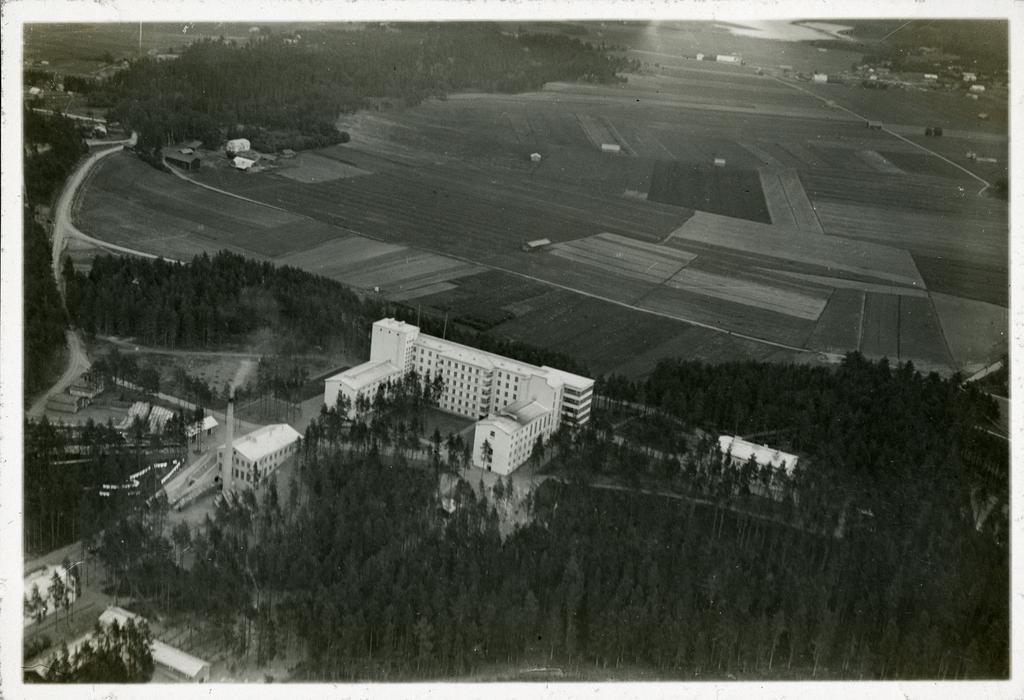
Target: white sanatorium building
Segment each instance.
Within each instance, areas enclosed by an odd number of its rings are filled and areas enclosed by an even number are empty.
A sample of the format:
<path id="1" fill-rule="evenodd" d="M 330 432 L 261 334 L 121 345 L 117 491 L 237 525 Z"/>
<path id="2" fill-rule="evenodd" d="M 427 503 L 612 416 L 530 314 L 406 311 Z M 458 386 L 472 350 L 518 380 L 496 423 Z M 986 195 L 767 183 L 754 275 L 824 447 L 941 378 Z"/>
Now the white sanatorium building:
<path id="1" fill-rule="evenodd" d="M 355 417 L 357 400 L 361 396 L 371 400 L 380 386 L 413 370 L 424 379 L 440 375 L 443 380 L 443 394 L 438 401 L 442 410 L 476 419 L 472 458 L 474 466 L 507 475 L 528 459 L 538 436 L 545 438 L 558 429 L 563 421 L 576 427 L 589 421 L 594 380 L 548 367 L 539 367 L 422 333 L 417 326 L 389 318 L 374 322 L 372 331 L 370 360 L 325 380 L 324 403 L 330 408 L 335 407 L 339 392 L 349 400 L 349 418 Z M 485 441 L 490 449 L 484 452 Z"/>

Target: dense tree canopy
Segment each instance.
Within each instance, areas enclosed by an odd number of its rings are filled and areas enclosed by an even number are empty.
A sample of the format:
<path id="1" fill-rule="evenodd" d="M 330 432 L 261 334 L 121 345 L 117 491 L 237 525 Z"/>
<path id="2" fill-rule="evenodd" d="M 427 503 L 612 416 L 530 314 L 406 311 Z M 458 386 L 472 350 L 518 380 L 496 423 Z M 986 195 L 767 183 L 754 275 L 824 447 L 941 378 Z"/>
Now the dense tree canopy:
<path id="1" fill-rule="evenodd" d="M 334 126 L 340 114 L 369 106 L 372 100 L 385 99 L 412 105 L 426 98 L 466 89 L 509 92 L 537 89 L 550 80 L 614 81 L 628 61 L 606 55 L 602 50 L 566 36 L 504 33 L 498 25 L 402 25 L 388 29 L 311 29 L 299 35 L 264 33 L 243 44 L 220 40 L 195 41 L 175 61 L 139 60 L 88 94 L 92 104 L 111 106 L 110 116 L 138 131 L 143 149 L 187 138 L 199 138 L 209 147 L 220 145 L 224 134 L 249 137 L 256 149 L 307 148 L 338 142 L 344 137 Z"/>
<path id="2" fill-rule="evenodd" d="M 134 337 L 142 343 L 170 347 L 214 348 L 245 342 L 247 333 L 267 327 L 291 338 L 290 352 L 304 354 L 340 343 L 360 354 L 368 351 L 368 331 L 372 322 L 388 315 L 419 324 L 423 331 L 529 362 L 587 373 L 584 366 L 561 354 L 459 328 L 431 316 L 420 316 L 415 309 L 371 298 L 362 298 L 343 284 L 295 268 L 254 261 L 226 251 L 211 257 L 202 254 L 186 264 L 126 257 L 97 256 L 88 275 L 78 274 L 69 288 L 69 305 L 73 320 L 88 333 Z"/>

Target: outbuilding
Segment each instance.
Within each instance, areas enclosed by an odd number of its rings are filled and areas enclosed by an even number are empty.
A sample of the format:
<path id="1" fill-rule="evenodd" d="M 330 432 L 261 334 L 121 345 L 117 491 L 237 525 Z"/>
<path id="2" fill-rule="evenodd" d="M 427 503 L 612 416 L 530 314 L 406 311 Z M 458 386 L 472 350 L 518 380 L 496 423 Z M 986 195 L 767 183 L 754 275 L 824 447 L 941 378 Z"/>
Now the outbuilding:
<path id="1" fill-rule="evenodd" d="M 828 75 L 824 73 L 814 73 L 812 77 L 812 81 L 816 83 L 828 83 Z"/>
<path id="2" fill-rule="evenodd" d="M 254 165 L 256 161 L 251 159 L 242 157 L 237 155 L 232 162 L 233 165 L 236 169 L 245 171 L 250 169 Z"/>
<path id="3" fill-rule="evenodd" d="M 230 157 L 242 152 L 251 150 L 250 140 L 242 138 L 227 140 L 226 147 L 226 154 Z"/>
<path id="4" fill-rule="evenodd" d="M 201 165 L 201 157 L 193 152 L 188 154 L 180 152 L 170 151 L 164 151 L 164 157 L 167 163 L 184 170 L 191 171 L 200 169 Z M 192 149 L 182 149 L 183 151 Z"/>
<path id="5" fill-rule="evenodd" d="M 616 143 L 602 143 L 600 148 L 602 152 L 609 153 L 621 153 L 621 146 Z"/>
<path id="6" fill-rule="evenodd" d="M 535 152 L 530 154 L 530 158 L 531 162 L 535 163 L 539 163 L 542 159 L 542 157 L 540 153 Z"/>
<path id="7" fill-rule="evenodd" d="M 541 239 L 537 239 L 525 242 L 522 246 L 522 250 L 525 252 L 533 252 L 544 248 L 550 245 L 551 241 L 545 237 Z"/>

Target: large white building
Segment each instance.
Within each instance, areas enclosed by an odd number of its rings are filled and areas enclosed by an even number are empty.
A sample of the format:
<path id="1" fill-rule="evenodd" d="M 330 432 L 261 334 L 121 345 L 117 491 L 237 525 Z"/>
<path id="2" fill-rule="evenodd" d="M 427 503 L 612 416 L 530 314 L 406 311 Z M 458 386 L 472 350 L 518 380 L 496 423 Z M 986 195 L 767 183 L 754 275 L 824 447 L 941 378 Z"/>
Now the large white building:
<path id="1" fill-rule="evenodd" d="M 379 386 L 399 379 L 413 369 L 424 381 L 440 376 L 443 381 L 443 391 L 438 406 L 443 410 L 477 420 L 472 460 L 475 466 L 504 474 L 510 473 L 528 459 L 537 436 L 547 437 L 565 421 L 575 427 L 589 421 L 594 381 L 590 379 L 549 367 L 539 367 L 422 333 L 417 326 L 389 318 L 374 322 L 372 331 L 370 360 L 325 380 L 324 402 L 330 409 L 336 406 L 339 393 L 349 401 L 348 417 L 355 417 L 360 395 L 371 401 Z"/>

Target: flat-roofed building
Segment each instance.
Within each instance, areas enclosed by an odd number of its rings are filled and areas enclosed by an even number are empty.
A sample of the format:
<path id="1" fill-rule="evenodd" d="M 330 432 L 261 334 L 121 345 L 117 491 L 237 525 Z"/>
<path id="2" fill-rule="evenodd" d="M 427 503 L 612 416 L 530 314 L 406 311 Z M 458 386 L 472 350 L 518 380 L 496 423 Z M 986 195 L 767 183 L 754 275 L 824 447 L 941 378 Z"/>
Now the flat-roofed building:
<path id="1" fill-rule="evenodd" d="M 248 434 L 233 440 L 230 477 L 224 481 L 234 486 L 254 487 L 258 485 L 297 450 L 298 443 L 302 435 L 288 424 L 273 424 L 261 427 Z M 223 461 L 226 451 L 222 448 L 217 451 L 218 467 L 221 474 L 225 474 Z"/>
<path id="2" fill-rule="evenodd" d="M 753 478 L 750 486 L 753 493 L 781 500 L 783 493 L 782 485 L 774 477 L 775 472 L 784 472 L 787 477 L 792 477 L 800 458 L 796 456 L 765 445 L 759 445 L 736 436 L 724 435 L 719 437 L 720 452 L 727 457 L 734 468 L 740 469 L 752 459 L 759 469 L 768 466 L 773 470 L 773 478 L 766 489 L 761 480 Z"/>
<path id="3" fill-rule="evenodd" d="M 349 400 L 349 418 L 357 416 L 357 398 L 361 393 L 371 399 L 379 386 L 399 379 L 412 370 L 425 382 L 440 376 L 443 388 L 437 404 L 442 410 L 477 420 L 499 418 L 521 421 L 524 416 L 518 413 L 513 417 L 502 413 L 532 404 L 543 408 L 550 417 L 543 423 L 543 434 L 546 438 L 564 422 L 575 427 L 589 422 L 594 380 L 554 368 L 537 366 L 422 333 L 417 326 L 393 319 L 383 319 L 372 324 L 370 361 L 325 380 L 324 403 L 330 408 L 336 406 L 339 392 Z M 529 451 L 513 450 L 510 466 L 501 465 L 502 473 L 513 470 L 529 457 Z"/>

